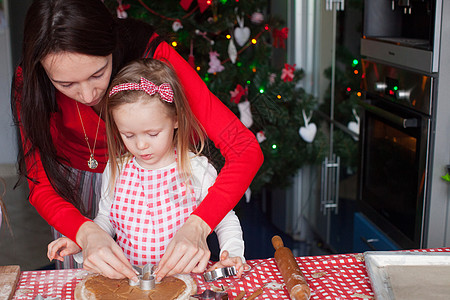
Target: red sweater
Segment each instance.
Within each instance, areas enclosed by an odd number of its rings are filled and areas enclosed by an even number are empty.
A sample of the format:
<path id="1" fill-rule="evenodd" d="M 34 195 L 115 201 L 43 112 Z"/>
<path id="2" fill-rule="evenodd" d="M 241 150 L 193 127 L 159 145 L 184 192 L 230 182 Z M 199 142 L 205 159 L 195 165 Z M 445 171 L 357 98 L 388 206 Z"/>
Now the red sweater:
<path id="1" fill-rule="evenodd" d="M 166 60 L 173 66 L 185 89 L 188 101 L 193 112 L 206 131 L 208 136 L 220 150 L 225 159 L 225 164 L 218 176 L 214 185 L 210 188 L 207 196 L 200 205 L 193 213 L 201 218 L 213 229 L 241 198 L 261 165 L 263 161 L 263 155 L 256 138 L 222 102 L 212 94 L 193 68 L 167 43 L 162 42 L 155 51 L 154 58 Z M 90 153 L 86 143 L 74 100 L 67 97 L 61 93 L 57 92 L 58 112 L 53 114 L 51 118 L 51 132 L 58 154 L 68 159 L 71 167 L 86 171 L 102 173 L 106 165 L 107 159 L 107 150 L 105 125 L 101 118 L 99 127 L 95 150 L 95 158 L 100 164 L 94 171 L 88 168 L 87 163 Z M 85 217 L 71 204 L 59 196 L 52 187 L 41 164 L 39 153 L 35 153 L 39 163 L 33 165 L 31 160 L 27 161 L 27 167 L 31 178 L 37 179 L 38 184 L 29 181 L 31 193 L 30 198 L 31 203 L 48 223 L 64 235 L 75 241 L 78 230 L 83 223 L 89 220 Z M 99 119 L 91 107 L 79 104 L 80 111 L 88 139 L 92 148 Z M 20 71 L 17 80 L 22 80 Z"/>

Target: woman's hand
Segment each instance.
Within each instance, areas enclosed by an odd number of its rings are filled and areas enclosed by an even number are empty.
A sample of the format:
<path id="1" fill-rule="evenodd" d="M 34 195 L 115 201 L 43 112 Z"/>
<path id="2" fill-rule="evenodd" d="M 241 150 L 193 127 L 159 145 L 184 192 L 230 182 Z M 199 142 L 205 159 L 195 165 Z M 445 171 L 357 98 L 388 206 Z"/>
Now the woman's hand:
<path id="1" fill-rule="evenodd" d="M 210 257 L 210 252 L 206 241 L 207 237 L 211 231 L 209 225 L 196 215 L 191 215 L 175 235 L 168 245 L 166 251 L 161 260 L 155 273 L 157 281 L 159 281 L 166 276 L 183 273 L 200 273 L 204 272 Z"/>
<path id="2" fill-rule="evenodd" d="M 80 252 L 81 250 L 79 246 L 74 242 L 68 238 L 66 237 L 61 237 L 56 240 L 52 241 L 48 246 L 48 250 L 47 255 L 50 261 L 54 259 L 56 259 L 63 262 L 65 256 L 72 255 Z"/>
<path id="3" fill-rule="evenodd" d="M 122 250 L 110 236 L 95 223 L 90 221 L 84 223 L 80 228 L 76 236 L 77 242 L 83 249 L 83 268 L 89 271 L 101 274 L 107 277 L 114 279 L 128 278 L 138 282 L 138 279 L 135 271 L 125 256 Z"/>
<path id="4" fill-rule="evenodd" d="M 250 266 L 244 263 L 241 257 L 229 257 L 229 255 L 228 251 L 224 250 L 221 255 L 220 257 L 220 261 L 216 263 L 207 270 L 207 271 L 211 271 L 215 269 L 220 268 L 235 266 L 237 272 L 236 276 L 239 278 L 241 277 L 244 271 L 246 271 L 250 270 Z"/>

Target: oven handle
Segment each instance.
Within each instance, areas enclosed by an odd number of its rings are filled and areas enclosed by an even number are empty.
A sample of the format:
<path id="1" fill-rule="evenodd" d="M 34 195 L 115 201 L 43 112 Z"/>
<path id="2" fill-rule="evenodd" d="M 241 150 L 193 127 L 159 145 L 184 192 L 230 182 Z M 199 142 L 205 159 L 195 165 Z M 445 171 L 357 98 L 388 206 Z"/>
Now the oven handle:
<path id="1" fill-rule="evenodd" d="M 359 101 L 359 105 L 360 105 L 365 109 L 378 116 L 390 121 L 399 126 L 405 128 L 411 128 L 418 127 L 418 121 L 416 118 L 412 118 L 406 119 L 380 108 L 367 103 L 362 101 Z"/>
<path id="2" fill-rule="evenodd" d="M 380 241 L 378 240 L 380 239 L 374 239 L 376 238 L 370 239 L 366 239 L 365 237 L 361 236 L 360 235 L 360 239 L 373 251 L 377 251 L 378 249 L 372 244 Z"/>

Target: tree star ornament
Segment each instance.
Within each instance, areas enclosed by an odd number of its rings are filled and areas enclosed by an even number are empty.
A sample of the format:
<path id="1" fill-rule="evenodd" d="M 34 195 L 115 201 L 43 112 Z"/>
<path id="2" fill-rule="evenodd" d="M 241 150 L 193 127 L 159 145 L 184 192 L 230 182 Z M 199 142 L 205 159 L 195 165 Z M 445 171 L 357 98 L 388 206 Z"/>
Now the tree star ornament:
<path id="1" fill-rule="evenodd" d="M 285 63 L 284 68 L 282 71 L 281 78 L 284 82 L 291 81 L 289 82 L 293 81 L 295 68 L 296 64 L 292 65 Z"/>
<path id="2" fill-rule="evenodd" d="M 317 130 L 317 126 L 313 123 L 309 123 L 310 120 L 312 116 L 312 111 L 309 117 L 307 117 L 304 108 L 302 111 L 305 126 L 300 127 L 299 131 L 299 135 L 308 143 L 312 143 L 315 137 Z"/>
<path id="3" fill-rule="evenodd" d="M 239 26 L 234 29 L 234 37 L 238 45 L 243 47 L 248 40 L 250 36 L 250 30 L 248 27 L 244 27 L 244 21 L 243 17 L 236 16 L 237 21 Z"/>

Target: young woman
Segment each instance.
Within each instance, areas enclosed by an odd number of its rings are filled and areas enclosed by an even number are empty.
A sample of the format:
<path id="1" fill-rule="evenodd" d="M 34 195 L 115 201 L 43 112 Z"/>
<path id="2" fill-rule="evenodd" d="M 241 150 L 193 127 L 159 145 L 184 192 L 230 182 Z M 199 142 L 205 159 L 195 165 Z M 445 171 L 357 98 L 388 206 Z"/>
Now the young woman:
<path id="1" fill-rule="evenodd" d="M 207 194 L 217 175 L 216 171 L 206 157 L 200 155 L 204 145 L 205 136 L 201 127 L 190 110 L 181 85 L 174 71 L 165 63 L 152 59 L 140 59 L 132 62 L 122 69 L 112 82 L 112 88 L 106 101 L 106 127 L 109 150 L 109 166 L 104 171 L 102 181 L 102 195 L 99 206 L 99 212 L 94 221 L 111 236 L 117 236 L 117 242 L 132 265 L 141 266 L 148 264 L 158 265 L 170 240 Z M 244 243 L 239 220 L 232 210 L 225 217 L 215 229 L 221 248 L 221 260 L 212 267 L 235 266 L 239 277 L 244 269 Z M 49 244 L 48 251 L 48 258 L 62 260 L 64 256 L 77 253 L 81 250 L 75 243 L 65 236 Z"/>
<path id="2" fill-rule="evenodd" d="M 91 220 L 96 215 L 101 186 L 101 175 L 108 160 L 105 128 L 101 108 L 111 77 L 122 67 L 131 60 L 142 57 L 150 57 L 170 63 L 179 77 L 192 111 L 210 138 L 225 157 L 225 164 L 208 194 L 171 240 L 159 265 L 158 276 L 163 277 L 171 274 L 204 271 L 210 255 L 206 241 L 207 236 L 242 197 L 263 160 L 262 153 L 254 136 L 207 88 L 198 75 L 181 56 L 158 36 L 150 25 L 130 19 L 115 19 L 100 0 L 34 0 L 26 16 L 22 59 L 12 83 L 12 108 L 15 121 L 20 130 L 20 146 L 19 161 L 20 173 L 27 176 L 30 188 L 30 201 L 46 221 L 58 231 L 77 243 L 83 250 L 84 268 L 114 278 L 136 278 L 131 266 L 113 239 Z"/>

